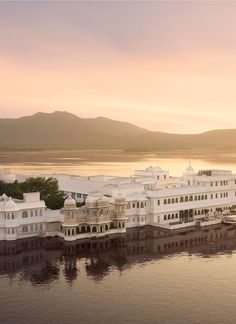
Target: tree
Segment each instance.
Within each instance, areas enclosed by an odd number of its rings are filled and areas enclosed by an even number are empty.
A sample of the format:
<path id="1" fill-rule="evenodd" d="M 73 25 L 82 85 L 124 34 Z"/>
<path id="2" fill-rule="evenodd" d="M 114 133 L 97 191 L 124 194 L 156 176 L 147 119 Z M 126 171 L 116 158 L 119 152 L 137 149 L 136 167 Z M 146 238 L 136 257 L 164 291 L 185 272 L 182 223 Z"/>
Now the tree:
<path id="1" fill-rule="evenodd" d="M 13 183 L 6 183 L 0 180 L 0 192 L 1 196 L 4 192 L 8 196 L 18 199 L 23 199 L 23 193 L 34 192 L 40 192 L 40 198 L 45 201 L 47 207 L 51 209 L 58 209 L 62 208 L 64 203 L 64 199 L 62 194 L 59 190 L 58 183 L 57 179 L 50 177 L 49 178 L 41 177 L 31 178 L 26 179 L 26 181 L 19 183 L 16 181 Z"/>

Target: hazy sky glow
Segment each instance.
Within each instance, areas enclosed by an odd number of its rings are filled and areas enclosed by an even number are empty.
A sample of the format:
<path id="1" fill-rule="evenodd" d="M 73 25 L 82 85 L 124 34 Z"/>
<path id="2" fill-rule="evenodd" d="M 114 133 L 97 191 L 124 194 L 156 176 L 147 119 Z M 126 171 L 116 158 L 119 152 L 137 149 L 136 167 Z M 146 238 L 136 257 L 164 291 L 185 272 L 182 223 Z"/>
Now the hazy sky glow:
<path id="1" fill-rule="evenodd" d="M 105 116 L 110 118 L 128 121 L 149 129 L 182 133 L 190 132 L 194 133 L 217 128 L 236 128 L 236 2 L 144 2 L 35 2 L 0 2 L 0 117 L 14 117 L 31 114 L 40 111 L 67 110 L 81 117 Z"/>

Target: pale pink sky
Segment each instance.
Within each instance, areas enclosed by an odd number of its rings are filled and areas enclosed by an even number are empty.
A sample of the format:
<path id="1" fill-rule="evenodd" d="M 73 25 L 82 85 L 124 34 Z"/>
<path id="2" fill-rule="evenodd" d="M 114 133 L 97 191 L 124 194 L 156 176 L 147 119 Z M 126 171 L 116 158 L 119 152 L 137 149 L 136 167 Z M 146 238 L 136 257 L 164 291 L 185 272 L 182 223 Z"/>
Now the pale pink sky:
<path id="1" fill-rule="evenodd" d="M 194 133 L 217 128 L 235 128 L 236 114 L 236 2 L 193 2 L 122 2 L 34 2 L 0 2 L 0 117 L 14 117 L 32 114 L 39 111 L 67 110 L 81 117 L 91 117 L 102 116 L 131 122 L 143 127 L 160 131 L 184 133 Z"/>

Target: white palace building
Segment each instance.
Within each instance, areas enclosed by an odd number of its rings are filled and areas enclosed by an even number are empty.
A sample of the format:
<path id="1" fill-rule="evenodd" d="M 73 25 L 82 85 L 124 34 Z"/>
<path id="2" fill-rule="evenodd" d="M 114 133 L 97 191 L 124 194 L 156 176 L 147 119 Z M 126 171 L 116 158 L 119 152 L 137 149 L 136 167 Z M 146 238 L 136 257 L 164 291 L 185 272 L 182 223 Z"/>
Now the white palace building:
<path id="1" fill-rule="evenodd" d="M 80 239 L 121 233 L 125 233 L 127 228 L 138 227 L 148 225 L 169 229 L 178 229 L 193 226 L 205 226 L 221 223 L 221 216 L 230 212 L 231 208 L 236 206 L 236 176 L 231 171 L 223 170 L 201 170 L 195 173 L 190 163 L 181 177 L 170 177 L 168 172 L 158 167 L 149 167 L 144 170 L 137 170 L 132 177 L 127 178 L 100 176 L 88 177 L 66 176 L 58 175 L 59 186 L 66 196 L 64 207 L 60 210 L 50 210 L 46 208 L 44 201 L 40 200 L 39 193 L 26 193 L 23 200 L 16 200 L 4 195 L 0 197 L 0 240 L 13 240 L 36 236 L 59 236 L 68 241 Z M 77 209 L 76 202 L 85 200 L 85 205 Z"/>

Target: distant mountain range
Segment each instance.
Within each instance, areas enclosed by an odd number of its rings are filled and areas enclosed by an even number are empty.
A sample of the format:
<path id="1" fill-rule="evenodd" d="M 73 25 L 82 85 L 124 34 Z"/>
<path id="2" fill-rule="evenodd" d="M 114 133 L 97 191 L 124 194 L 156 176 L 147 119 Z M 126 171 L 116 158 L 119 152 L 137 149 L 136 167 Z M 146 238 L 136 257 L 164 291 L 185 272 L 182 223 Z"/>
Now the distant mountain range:
<path id="1" fill-rule="evenodd" d="M 42 150 L 47 149 L 51 150 L 66 149 L 121 149 L 133 151 L 158 151 L 181 150 L 215 150 L 236 151 L 236 129 L 220 130 L 215 130 L 206 132 L 199 134 L 173 134 L 151 131 L 141 128 L 129 123 L 117 121 L 102 117 L 92 118 L 80 118 L 70 113 L 57 111 L 53 113 L 38 113 L 31 116 L 23 117 L 15 119 L 7 118 L 0 119 L 0 150 Z"/>

